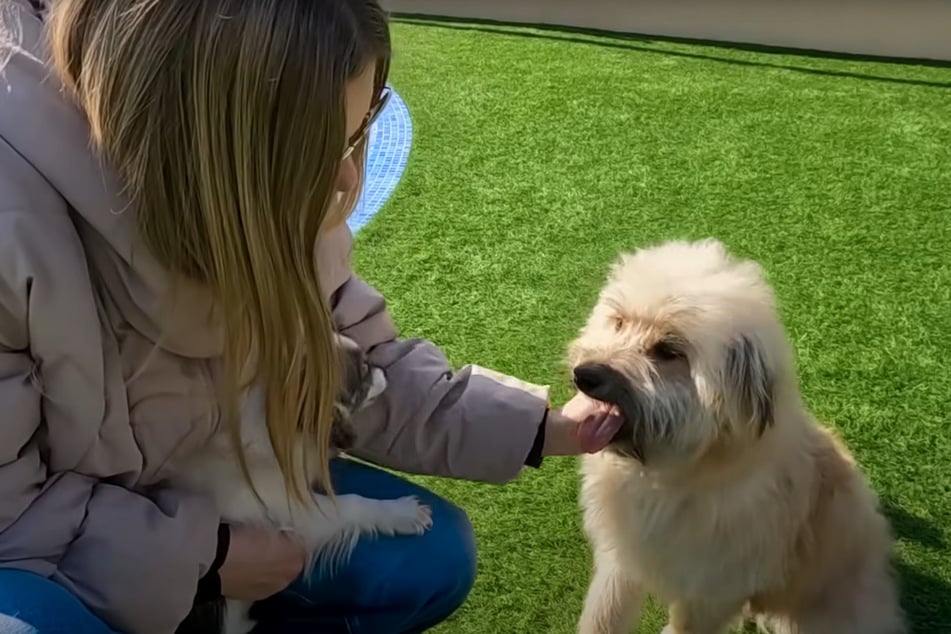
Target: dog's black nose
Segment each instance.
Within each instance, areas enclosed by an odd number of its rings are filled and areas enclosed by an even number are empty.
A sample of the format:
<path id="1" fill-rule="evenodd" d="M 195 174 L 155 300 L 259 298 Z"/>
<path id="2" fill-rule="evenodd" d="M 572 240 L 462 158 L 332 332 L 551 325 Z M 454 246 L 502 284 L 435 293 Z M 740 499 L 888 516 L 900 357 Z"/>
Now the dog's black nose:
<path id="1" fill-rule="evenodd" d="M 578 366 L 574 370 L 574 382 L 577 388 L 584 393 L 590 396 L 595 397 L 600 390 L 602 389 L 612 376 L 612 372 L 608 366 L 601 364 L 586 364 Z"/>

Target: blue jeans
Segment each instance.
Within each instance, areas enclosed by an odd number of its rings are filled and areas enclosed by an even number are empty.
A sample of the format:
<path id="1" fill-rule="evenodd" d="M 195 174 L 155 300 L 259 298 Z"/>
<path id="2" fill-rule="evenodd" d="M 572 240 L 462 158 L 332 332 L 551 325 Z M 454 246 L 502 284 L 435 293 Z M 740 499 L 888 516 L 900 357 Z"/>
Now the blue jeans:
<path id="1" fill-rule="evenodd" d="M 414 494 L 433 507 L 433 527 L 423 536 L 380 537 L 359 542 L 346 566 L 339 567 L 332 577 L 313 577 L 296 581 L 286 590 L 253 606 L 252 615 L 258 622 L 255 634 L 410 634 L 423 631 L 447 619 L 464 602 L 474 582 L 476 571 L 475 543 L 471 526 L 463 511 L 429 491 L 383 471 L 344 459 L 333 462 L 331 472 L 338 493 L 356 493 L 378 498 L 394 498 Z M 38 575 L 0 568 L 0 634 L 116 634 L 93 616 L 77 599 L 60 586 Z"/>

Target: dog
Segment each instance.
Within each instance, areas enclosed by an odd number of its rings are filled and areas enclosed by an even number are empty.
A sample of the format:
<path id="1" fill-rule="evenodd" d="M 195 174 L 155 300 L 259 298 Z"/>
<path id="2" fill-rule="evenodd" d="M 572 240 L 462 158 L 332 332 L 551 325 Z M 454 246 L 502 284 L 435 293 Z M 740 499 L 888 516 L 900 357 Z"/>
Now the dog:
<path id="1" fill-rule="evenodd" d="M 193 454 L 175 469 L 175 482 L 178 486 L 205 494 L 216 504 L 224 522 L 264 525 L 289 531 L 302 539 L 310 555 L 307 571 L 319 560 L 323 570 L 330 570 L 345 561 L 360 538 L 377 535 L 420 535 L 431 527 L 431 509 L 413 496 L 390 500 L 373 499 L 353 494 L 337 495 L 335 500 L 318 492 L 314 493 L 313 504 L 305 505 L 295 501 L 289 494 L 274 454 L 266 426 L 264 396 L 259 389 L 251 389 L 241 407 L 241 440 L 254 490 L 244 476 L 228 429 L 220 429 L 201 450 Z M 352 424 L 353 415 L 377 399 L 387 387 L 382 369 L 370 366 L 361 348 L 351 338 L 336 335 L 337 348 L 344 358 L 343 390 L 335 404 L 331 443 L 334 454 L 350 449 L 356 436 Z M 249 616 L 250 602 L 231 599 L 222 599 L 209 605 L 196 605 L 176 634 L 197 633 L 245 634 L 253 629 L 255 623 Z M 309 481 L 316 481 L 317 447 L 301 442 L 299 462 L 309 468 Z"/>
<path id="2" fill-rule="evenodd" d="M 580 498 L 584 530 L 593 552 L 594 567 L 578 624 L 580 634 L 628 634 L 637 626 L 644 595 L 649 592 L 669 606 L 665 634 L 718 634 L 747 619 L 776 634 L 903 634 L 907 631 L 892 567 L 892 534 L 876 497 L 847 448 L 830 429 L 816 423 L 801 398 L 791 348 L 778 315 L 774 294 L 759 263 L 732 256 L 720 240 L 672 241 L 624 254 L 615 262 L 583 328 L 567 349 L 576 389 L 613 409 L 625 423 L 606 450 L 582 457 Z"/>

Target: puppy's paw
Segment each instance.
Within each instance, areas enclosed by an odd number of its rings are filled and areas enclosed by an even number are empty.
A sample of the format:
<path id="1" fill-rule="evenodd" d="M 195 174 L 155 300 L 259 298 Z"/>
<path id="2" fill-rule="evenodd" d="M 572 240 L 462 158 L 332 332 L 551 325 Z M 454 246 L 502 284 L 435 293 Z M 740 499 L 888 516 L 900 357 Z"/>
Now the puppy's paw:
<path id="1" fill-rule="evenodd" d="M 432 515 L 431 508 L 423 503 L 415 496 L 407 496 L 402 498 L 381 501 L 385 505 L 386 521 L 379 527 L 380 533 L 392 535 L 423 535 L 432 525 Z"/>
<path id="2" fill-rule="evenodd" d="M 661 634 L 680 634 L 673 627 L 672 625 L 668 624 L 667 624 L 660 633 Z"/>

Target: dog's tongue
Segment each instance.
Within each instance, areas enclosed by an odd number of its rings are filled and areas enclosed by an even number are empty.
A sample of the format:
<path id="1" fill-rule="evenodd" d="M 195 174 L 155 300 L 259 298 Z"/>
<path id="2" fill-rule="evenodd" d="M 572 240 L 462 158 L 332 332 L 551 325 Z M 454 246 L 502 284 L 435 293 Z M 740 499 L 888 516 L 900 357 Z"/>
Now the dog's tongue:
<path id="1" fill-rule="evenodd" d="M 623 422 L 616 407 L 606 406 L 602 407 L 602 416 L 595 416 L 580 424 L 577 432 L 582 450 L 587 453 L 596 453 L 608 446 L 620 429 Z"/>

